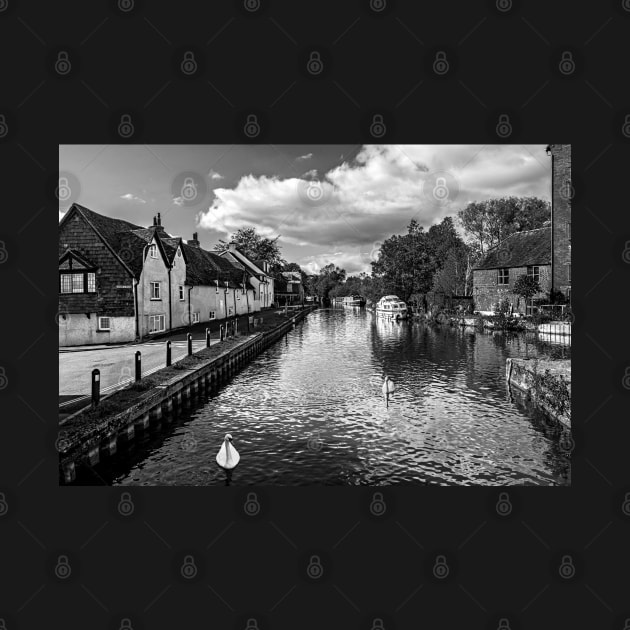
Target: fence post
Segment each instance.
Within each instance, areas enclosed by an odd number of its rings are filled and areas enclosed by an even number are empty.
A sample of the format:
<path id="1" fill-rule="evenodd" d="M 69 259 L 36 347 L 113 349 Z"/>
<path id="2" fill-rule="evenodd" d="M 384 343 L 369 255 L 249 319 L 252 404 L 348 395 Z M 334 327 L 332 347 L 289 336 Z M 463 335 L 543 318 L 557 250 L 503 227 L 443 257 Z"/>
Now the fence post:
<path id="1" fill-rule="evenodd" d="M 210 339 L 210 329 L 208 326 L 206 329 L 206 347 L 210 347 L 211 344 Z"/>
<path id="2" fill-rule="evenodd" d="M 238 336 L 238 319 L 236 319 L 234 324 L 235 324 L 234 336 Z"/>
<path id="3" fill-rule="evenodd" d="M 91 391 L 92 398 L 92 408 L 96 407 L 99 403 L 100 399 L 100 369 L 92 369 L 92 393 Z"/>
<path id="4" fill-rule="evenodd" d="M 219 330 L 220 332 L 220 341 L 223 341 L 224 339 L 224 331 L 223 324 L 220 324 Z"/>
<path id="5" fill-rule="evenodd" d="M 166 343 L 166 367 L 171 366 L 171 342 L 169 339 Z"/>
<path id="6" fill-rule="evenodd" d="M 141 378 L 141 351 L 136 351 L 135 356 L 135 380 L 140 382 Z"/>
<path id="7" fill-rule="evenodd" d="M 187 334 L 188 350 L 188 354 L 189 356 L 192 355 L 192 334 L 190 333 Z"/>

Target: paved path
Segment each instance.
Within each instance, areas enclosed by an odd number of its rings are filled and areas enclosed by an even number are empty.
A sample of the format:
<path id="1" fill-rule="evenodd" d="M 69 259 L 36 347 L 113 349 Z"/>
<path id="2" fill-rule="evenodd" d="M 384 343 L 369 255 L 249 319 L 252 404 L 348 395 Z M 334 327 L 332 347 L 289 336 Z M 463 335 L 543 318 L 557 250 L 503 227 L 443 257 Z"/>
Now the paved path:
<path id="1" fill-rule="evenodd" d="M 218 343 L 220 325 L 225 324 L 225 319 L 193 325 L 188 329 L 170 334 L 165 334 L 146 342 L 136 344 L 65 347 L 59 349 L 59 404 L 79 397 L 91 395 L 91 371 L 96 368 L 100 369 L 102 395 L 106 388 L 120 385 L 135 378 L 135 351 L 140 350 L 142 354 L 142 373 L 165 367 L 167 339 L 171 339 L 172 363 L 187 355 L 187 333 L 191 333 L 193 341 L 193 353 L 205 347 L 205 331 L 208 326 L 211 331 L 211 345 Z M 247 315 L 243 315 L 237 318 L 240 333 L 247 334 Z M 257 318 L 273 317 L 275 310 L 269 309 L 252 315 Z"/>
<path id="2" fill-rule="evenodd" d="M 84 395 L 91 395 L 91 373 L 94 368 L 100 369 L 101 385 L 101 392 L 108 387 L 119 384 L 135 377 L 135 353 L 138 349 L 141 353 L 143 374 L 152 369 L 166 367 L 166 340 L 157 340 L 146 343 L 68 351 L 59 353 L 59 392 L 60 402 Z M 172 341 L 171 352 L 173 363 L 187 355 L 187 341 Z M 193 340 L 193 353 L 205 347 L 205 338 L 201 340 Z M 220 343 L 215 338 L 211 343 Z"/>

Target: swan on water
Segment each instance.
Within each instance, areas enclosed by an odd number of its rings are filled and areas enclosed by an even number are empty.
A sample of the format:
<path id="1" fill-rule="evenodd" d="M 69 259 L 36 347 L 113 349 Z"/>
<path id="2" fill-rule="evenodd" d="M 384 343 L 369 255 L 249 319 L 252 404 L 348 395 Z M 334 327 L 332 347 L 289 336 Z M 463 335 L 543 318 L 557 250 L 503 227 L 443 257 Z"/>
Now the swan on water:
<path id="1" fill-rule="evenodd" d="M 240 460 L 240 456 L 238 452 L 232 444 L 232 436 L 228 433 L 225 437 L 222 445 L 216 457 L 217 464 L 221 467 L 227 470 L 230 470 L 236 467 Z"/>
<path id="2" fill-rule="evenodd" d="M 382 392 L 386 399 L 387 407 L 388 405 L 389 397 L 395 390 L 395 385 L 393 381 L 386 374 L 384 380 L 382 387 Z"/>

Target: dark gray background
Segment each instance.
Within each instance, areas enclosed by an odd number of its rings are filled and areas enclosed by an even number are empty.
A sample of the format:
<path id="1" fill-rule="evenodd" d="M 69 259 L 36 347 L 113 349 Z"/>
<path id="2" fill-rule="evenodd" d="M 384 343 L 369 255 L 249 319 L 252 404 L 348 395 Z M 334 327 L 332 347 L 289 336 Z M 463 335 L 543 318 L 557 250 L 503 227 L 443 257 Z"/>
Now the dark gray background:
<path id="1" fill-rule="evenodd" d="M 249 13 L 241 2 L 134 3 L 132 12 L 120 12 L 117 2 L 32 3 L 0 0 L 0 155 L 3 187 L 0 262 L 2 288 L 0 484 L 0 615 L 7 628 L 120 628 L 124 616 L 137 628 L 245 628 L 250 616 L 260 628 L 372 628 L 374 616 L 387 628 L 497 628 L 504 617 L 511 628 L 623 628 L 630 611 L 627 575 L 630 558 L 630 518 L 621 508 L 630 486 L 627 409 L 630 392 L 622 379 L 630 363 L 627 318 L 630 231 L 627 195 L 630 131 L 622 126 L 629 112 L 630 2 L 505 2 L 505 13 L 493 2 L 388 2 L 380 13 L 365 2 L 262 0 L 259 9 Z M 248 114 L 256 113 L 261 129 L 255 142 L 371 143 L 369 128 L 374 113 L 381 114 L 388 131 L 381 141 L 403 143 L 571 143 L 573 147 L 573 210 L 575 331 L 573 338 L 573 471 L 571 488 L 509 488 L 513 511 L 504 518 L 495 510 L 499 489 L 396 487 L 383 490 L 388 509 L 380 518 L 369 514 L 370 488 L 269 488 L 259 491 L 262 512 L 252 519 L 242 510 L 247 488 L 132 488 L 133 513 L 125 518 L 117 510 L 121 489 L 57 487 L 57 342 L 56 197 L 59 143 L 120 143 L 117 127 L 121 114 L 131 114 L 135 129 L 129 143 L 249 143 L 242 127 Z M 184 50 L 194 50 L 199 73 L 185 78 L 178 70 Z M 185 554 L 193 554 L 199 571 L 195 580 L 184 581 L 179 570 Z M 320 554 L 325 574 L 313 583 L 304 568 L 312 554 Z M 437 554 L 445 555 L 451 571 L 444 581 L 433 578 L 432 568 Z M 310 50 L 318 50 L 325 69 L 315 78 L 305 70 Z M 58 580 L 53 571 L 60 553 L 68 556 L 72 572 L 68 580 Z M 69 51 L 71 72 L 63 78 L 53 69 L 59 50 Z M 437 50 L 446 51 L 450 72 L 439 77 L 431 70 Z M 563 581 L 557 570 L 563 554 L 573 557 L 575 576 Z M 513 135 L 501 140 L 495 130 L 499 114 L 509 114 Z M 572 53 L 575 71 L 563 76 L 558 65 L 564 50 Z"/>

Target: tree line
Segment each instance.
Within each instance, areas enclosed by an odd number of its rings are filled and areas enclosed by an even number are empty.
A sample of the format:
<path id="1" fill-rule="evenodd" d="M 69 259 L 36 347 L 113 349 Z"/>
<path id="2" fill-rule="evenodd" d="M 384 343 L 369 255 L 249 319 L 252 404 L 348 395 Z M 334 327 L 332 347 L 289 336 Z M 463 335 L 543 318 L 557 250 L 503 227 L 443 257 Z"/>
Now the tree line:
<path id="1" fill-rule="evenodd" d="M 470 203 L 457 213 L 457 220 L 464 233 L 464 239 L 459 233 L 454 219 L 448 216 L 426 230 L 413 218 L 408 225 L 406 234 L 391 236 L 383 242 L 377 259 L 371 263 L 371 274 L 363 273 L 347 276 L 346 271 L 330 262 L 314 275 L 307 275 L 297 263 L 288 262 L 283 259 L 276 239 L 263 238 L 252 228 L 239 229 L 231 238 L 240 250 L 253 260 L 264 259 L 269 263 L 272 274 L 278 274 L 284 271 L 298 271 L 301 275 L 306 294 L 324 299 L 357 294 L 376 302 L 384 295 L 394 294 L 406 301 L 413 301 L 432 291 L 454 296 L 472 296 L 472 270 L 491 248 L 513 233 L 542 227 L 551 218 L 550 202 L 534 197 L 519 197 L 509 196 Z M 228 247 L 227 241 L 219 241 L 216 249 L 221 252 Z"/>

